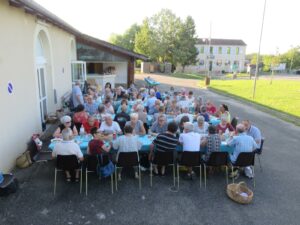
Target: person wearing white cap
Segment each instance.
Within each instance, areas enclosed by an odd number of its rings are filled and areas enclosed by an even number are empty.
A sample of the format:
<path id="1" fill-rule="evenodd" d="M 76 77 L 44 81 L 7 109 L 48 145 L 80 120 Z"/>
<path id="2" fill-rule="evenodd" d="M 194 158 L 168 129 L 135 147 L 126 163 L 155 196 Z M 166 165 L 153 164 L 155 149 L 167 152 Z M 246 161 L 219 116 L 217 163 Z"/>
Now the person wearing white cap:
<path id="1" fill-rule="evenodd" d="M 61 138 L 62 136 L 62 131 L 67 128 L 70 128 L 72 130 L 73 134 L 73 136 L 79 135 L 78 134 L 78 132 L 75 125 L 72 122 L 72 120 L 70 116 L 64 115 L 66 116 L 64 116 L 60 119 L 61 123 L 55 131 L 53 135 L 56 138 Z"/>

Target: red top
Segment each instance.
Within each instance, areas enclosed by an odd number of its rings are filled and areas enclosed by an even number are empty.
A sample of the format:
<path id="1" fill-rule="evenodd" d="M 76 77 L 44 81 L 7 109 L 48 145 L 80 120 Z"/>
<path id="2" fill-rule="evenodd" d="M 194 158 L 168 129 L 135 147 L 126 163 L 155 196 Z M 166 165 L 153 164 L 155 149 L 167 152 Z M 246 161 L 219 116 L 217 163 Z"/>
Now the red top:
<path id="1" fill-rule="evenodd" d="M 88 145 L 89 149 L 89 154 L 92 155 L 102 154 L 103 150 L 102 149 L 102 145 L 103 147 L 104 143 L 102 140 L 98 140 L 94 139 L 90 141 Z"/>
<path id="2" fill-rule="evenodd" d="M 232 126 L 231 124 L 227 123 L 225 127 L 222 127 L 220 123 L 217 127 L 217 132 L 218 134 L 220 130 L 222 134 L 225 133 L 226 129 L 228 129 L 230 131 L 235 131 L 235 130 Z"/>
<path id="3" fill-rule="evenodd" d="M 211 104 L 211 105 L 206 107 L 207 112 L 212 115 L 215 114 L 217 110 L 215 106 Z"/>
<path id="4" fill-rule="evenodd" d="M 92 128 L 94 127 L 99 128 L 99 121 L 97 120 L 96 119 L 94 123 L 91 127 L 90 125 L 86 120 L 83 124 L 83 128 L 84 127 L 86 133 L 90 133 Z"/>
<path id="5" fill-rule="evenodd" d="M 88 118 L 88 114 L 84 111 L 80 112 L 78 112 L 74 114 L 73 119 L 74 123 L 82 123 L 86 122 Z"/>

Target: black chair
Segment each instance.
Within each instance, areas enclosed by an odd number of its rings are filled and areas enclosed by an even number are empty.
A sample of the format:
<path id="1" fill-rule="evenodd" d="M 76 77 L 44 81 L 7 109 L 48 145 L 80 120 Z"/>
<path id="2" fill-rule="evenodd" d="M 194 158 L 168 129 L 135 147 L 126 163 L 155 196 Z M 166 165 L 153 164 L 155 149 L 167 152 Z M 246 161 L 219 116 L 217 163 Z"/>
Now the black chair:
<path id="1" fill-rule="evenodd" d="M 241 152 L 238 156 L 235 163 L 231 163 L 232 169 L 232 173 L 235 167 L 236 168 L 242 168 L 250 166 L 252 168 L 253 174 L 253 184 L 255 188 L 254 170 L 255 156 L 255 152 Z M 233 179 L 233 184 L 234 182 L 234 176 Z"/>
<path id="2" fill-rule="evenodd" d="M 14 193 L 18 190 L 19 186 L 18 181 L 14 176 L 15 175 L 9 174 L 3 174 L 3 179 L 1 184 L 0 182 L 0 196 L 7 196 L 12 193 Z"/>
<path id="3" fill-rule="evenodd" d="M 88 174 L 91 173 L 97 173 L 97 169 L 98 165 L 102 165 L 101 164 L 98 159 L 97 155 L 86 155 L 85 161 L 86 169 L 86 196 L 88 193 Z M 109 156 L 107 155 L 103 155 L 103 165 L 106 165 L 109 161 Z M 113 172 L 111 175 L 111 191 L 113 195 L 113 182 L 114 184 L 113 177 Z"/>
<path id="4" fill-rule="evenodd" d="M 236 127 L 238 123 L 238 117 L 233 117 L 231 121 L 231 124 L 234 129 L 236 129 Z"/>
<path id="5" fill-rule="evenodd" d="M 80 194 L 82 191 L 82 168 L 80 163 L 79 163 L 76 155 L 57 155 L 55 171 L 54 184 L 54 196 L 56 193 L 57 173 L 57 172 L 72 171 L 76 170 L 80 170 Z"/>
<path id="6" fill-rule="evenodd" d="M 200 175 L 200 187 L 202 186 L 201 173 L 201 153 L 198 151 L 193 152 L 189 151 L 183 151 L 182 154 L 181 159 L 177 164 L 177 185 L 179 190 L 179 181 L 180 177 L 179 168 L 182 167 L 199 167 Z"/>
<path id="7" fill-rule="evenodd" d="M 218 167 L 225 166 L 226 170 L 226 182 L 228 185 L 228 163 L 229 161 L 228 156 L 228 152 L 212 152 L 210 156 L 209 157 L 208 162 L 207 160 L 204 164 L 204 170 L 205 186 L 206 189 L 206 168 L 207 166 L 212 167 Z"/>
<path id="8" fill-rule="evenodd" d="M 117 170 L 121 168 L 128 167 L 138 167 L 139 185 L 139 189 L 141 189 L 141 173 L 139 157 L 138 152 L 120 152 L 117 159 L 115 171 L 115 186 L 118 191 L 117 186 L 118 188 L 117 183 L 118 177 Z"/>
<path id="9" fill-rule="evenodd" d="M 258 159 L 259 164 L 260 166 L 260 170 L 263 171 L 261 164 L 260 157 L 261 153 L 262 154 L 264 142 L 265 139 L 263 138 L 262 137 L 260 147 L 254 151 Z"/>
<path id="10" fill-rule="evenodd" d="M 153 160 L 150 164 L 150 186 L 152 187 L 153 168 L 153 164 L 159 166 L 172 166 L 173 168 L 173 181 L 174 187 L 176 182 L 175 175 L 175 166 L 174 153 L 173 151 L 167 152 L 156 151 L 154 155 L 154 159 Z"/>

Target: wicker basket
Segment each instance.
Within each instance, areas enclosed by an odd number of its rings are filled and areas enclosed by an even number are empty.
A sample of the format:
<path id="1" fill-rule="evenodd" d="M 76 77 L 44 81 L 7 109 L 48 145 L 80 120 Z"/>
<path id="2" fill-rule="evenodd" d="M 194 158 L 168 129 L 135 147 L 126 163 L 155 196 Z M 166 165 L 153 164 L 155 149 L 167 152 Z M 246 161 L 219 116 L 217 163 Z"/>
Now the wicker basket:
<path id="1" fill-rule="evenodd" d="M 227 185 L 227 194 L 229 198 L 238 203 L 243 204 L 248 204 L 252 202 L 253 196 L 253 192 L 249 189 L 245 183 L 246 182 L 242 182 L 238 183 L 235 183 Z"/>

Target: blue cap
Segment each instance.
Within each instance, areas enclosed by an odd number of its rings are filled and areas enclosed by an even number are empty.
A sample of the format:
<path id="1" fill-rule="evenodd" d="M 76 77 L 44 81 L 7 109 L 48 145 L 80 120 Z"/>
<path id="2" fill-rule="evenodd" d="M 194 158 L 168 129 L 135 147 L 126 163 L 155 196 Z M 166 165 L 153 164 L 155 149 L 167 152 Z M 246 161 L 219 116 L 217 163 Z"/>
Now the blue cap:
<path id="1" fill-rule="evenodd" d="M 0 174 L 0 185 L 4 180 L 3 173 L 1 171 Z"/>

